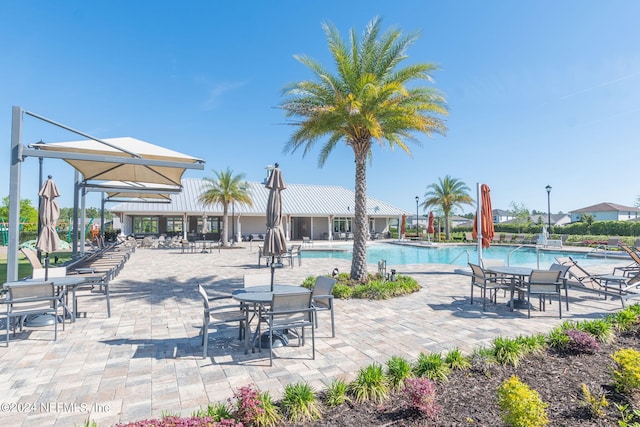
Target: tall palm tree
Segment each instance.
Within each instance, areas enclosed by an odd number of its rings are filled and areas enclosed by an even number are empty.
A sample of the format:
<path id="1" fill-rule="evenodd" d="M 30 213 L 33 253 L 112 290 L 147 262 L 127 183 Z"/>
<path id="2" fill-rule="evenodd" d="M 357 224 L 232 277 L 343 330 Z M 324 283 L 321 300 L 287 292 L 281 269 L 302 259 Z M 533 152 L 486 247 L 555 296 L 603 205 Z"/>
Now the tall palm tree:
<path id="1" fill-rule="evenodd" d="M 221 235 L 223 246 L 229 246 L 228 239 L 228 206 L 234 202 L 240 205 L 253 206 L 251 198 L 244 180 L 245 176 L 242 172 L 234 176 L 232 169 L 228 169 L 221 171 L 213 171 L 216 175 L 216 179 L 205 177 L 204 180 L 206 182 L 204 190 L 199 197 L 199 201 L 206 206 L 210 206 L 218 203 L 222 205 L 223 209 L 223 225 Z"/>
<path id="2" fill-rule="evenodd" d="M 366 261 L 367 220 L 366 215 L 366 160 L 372 158 L 374 141 L 381 147 L 388 145 L 392 149 L 398 147 L 410 155 L 407 141 L 418 143 L 415 133 L 422 133 L 428 136 L 447 131 L 442 117 L 447 112 L 444 98 L 435 89 L 414 83 L 420 79 L 432 83 L 430 73 L 437 69 L 434 64 L 415 63 L 400 68 L 400 63 L 407 58 L 407 49 L 417 39 L 416 35 L 403 36 L 399 30 L 391 29 L 380 36 L 380 20 L 376 18 L 367 25 L 360 41 L 352 28 L 349 39 L 350 47 L 342 39 L 337 29 L 330 22 L 322 25 L 328 39 L 329 48 L 337 68 L 336 74 L 330 73 L 319 63 L 307 56 L 294 56 L 314 73 L 314 79 L 294 83 L 286 87 L 283 92 L 285 99 L 281 105 L 292 124 L 297 127 L 284 149 L 293 152 L 304 146 L 303 155 L 307 154 L 319 140 L 323 140 L 318 160 L 319 167 L 323 166 L 330 153 L 341 140 L 354 151 L 355 163 L 354 238 L 350 278 L 363 282 L 367 279 Z"/>
<path id="3" fill-rule="evenodd" d="M 473 204 L 473 200 L 469 193 L 470 189 L 465 183 L 448 175 L 444 179 L 440 178 L 438 183 L 434 183 L 428 186 L 429 191 L 424 194 L 425 199 L 423 203 L 424 210 L 431 206 L 436 206 L 441 208 L 444 214 L 445 226 L 445 239 L 450 240 L 450 226 L 449 217 L 453 208 L 461 206 L 465 204 Z"/>

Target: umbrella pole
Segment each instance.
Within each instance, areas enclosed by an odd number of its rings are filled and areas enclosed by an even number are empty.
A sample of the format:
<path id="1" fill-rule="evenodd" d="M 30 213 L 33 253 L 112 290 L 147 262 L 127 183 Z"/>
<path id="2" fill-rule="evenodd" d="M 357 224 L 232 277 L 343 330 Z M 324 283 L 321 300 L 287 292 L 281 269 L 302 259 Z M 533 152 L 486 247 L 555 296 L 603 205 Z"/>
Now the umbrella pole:
<path id="1" fill-rule="evenodd" d="M 477 225 L 477 243 L 478 261 L 478 265 L 482 266 L 482 237 L 483 239 L 482 232 L 482 199 L 480 183 L 478 181 L 477 186 L 477 211 L 476 215 Z"/>
<path id="2" fill-rule="evenodd" d="M 44 261 L 45 267 L 45 275 L 44 280 L 47 281 L 48 279 L 49 260 L 49 255 L 48 251 L 45 255 Z"/>
<path id="3" fill-rule="evenodd" d="M 271 272 L 270 289 L 272 293 L 274 289 L 274 283 L 275 265 L 275 257 L 276 256 L 272 255 L 271 268 Z"/>

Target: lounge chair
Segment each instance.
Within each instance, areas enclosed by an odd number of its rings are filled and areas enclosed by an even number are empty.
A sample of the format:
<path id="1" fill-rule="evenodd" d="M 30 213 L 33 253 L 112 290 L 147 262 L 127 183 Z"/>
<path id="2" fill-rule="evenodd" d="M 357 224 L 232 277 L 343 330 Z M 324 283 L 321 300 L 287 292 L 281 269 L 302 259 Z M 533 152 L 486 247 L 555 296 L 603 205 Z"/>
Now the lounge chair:
<path id="1" fill-rule="evenodd" d="M 626 252 L 627 252 L 633 261 L 634 262 L 626 266 L 620 267 L 614 267 L 614 273 L 619 270 L 622 274 L 628 276 L 640 272 L 640 253 L 635 249 L 628 246 L 629 245 L 619 244 L 620 248 Z"/>
<path id="2" fill-rule="evenodd" d="M 525 243 L 525 235 L 523 234 L 517 234 L 513 241 L 513 243 L 520 245 Z"/>
<path id="3" fill-rule="evenodd" d="M 465 232 L 464 235 L 464 240 L 467 242 L 474 242 L 477 240 L 473 238 L 473 233 L 471 232 Z"/>
<path id="4" fill-rule="evenodd" d="M 567 273 L 568 279 L 566 283 L 567 287 L 587 292 L 599 294 L 605 297 L 620 298 L 624 309 L 626 299 L 640 298 L 640 272 L 631 277 L 608 275 L 593 275 L 580 266 L 572 257 L 556 257 L 556 260 L 560 265 L 569 266 Z M 614 292 L 608 282 L 614 282 L 618 287 Z"/>

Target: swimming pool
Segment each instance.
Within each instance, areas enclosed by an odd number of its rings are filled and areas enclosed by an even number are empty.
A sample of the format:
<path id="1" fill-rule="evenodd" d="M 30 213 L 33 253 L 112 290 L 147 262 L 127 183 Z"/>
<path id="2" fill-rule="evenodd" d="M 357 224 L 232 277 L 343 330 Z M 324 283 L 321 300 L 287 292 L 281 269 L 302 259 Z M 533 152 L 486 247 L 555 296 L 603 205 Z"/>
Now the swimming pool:
<path id="1" fill-rule="evenodd" d="M 477 263 L 478 257 L 476 245 L 460 245 L 456 246 L 424 247 L 390 244 L 372 244 L 367 246 L 367 263 L 376 265 L 379 260 L 386 260 L 387 266 L 394 265 L 421 264 L 427 263 L 438 264 L 450 264 L 462 266 L 466 266 L 468 262 Z M 563 257 L 570 256 L 578 261 L 583 265 L 609 263 L 629 263 L 629 260 L 606 259 L 594 257 L 589 257 L 583 252 L 575 252 L 544 250 L 537 251 L 532 247 L 523 247 L 511 253 L 517 247 L 513 246 L 493 246 L 487 249 L 483 249 L 483 259 L 494 259 L 501 260 L 506 264 L 531 267 L 537 268 L 539 255 L 539 268 L 547 268 L 555 261 L 554 256 Z M 317 250 L 303 252 L 303 258 L 317 258 L 352 259 L 352 246 L 343 246 L 339 251 L 329 250 L 325 251 Z"/>

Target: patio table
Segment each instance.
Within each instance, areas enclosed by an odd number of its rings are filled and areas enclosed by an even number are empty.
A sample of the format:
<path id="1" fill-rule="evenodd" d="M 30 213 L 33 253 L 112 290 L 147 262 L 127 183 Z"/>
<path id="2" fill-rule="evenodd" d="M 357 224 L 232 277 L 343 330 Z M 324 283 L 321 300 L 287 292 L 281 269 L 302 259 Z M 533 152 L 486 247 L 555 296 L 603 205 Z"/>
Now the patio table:
<path id="1" fill-rule="evenodd" d="M 252 344 L 260 333 L 260 326 L 262 313 L 265 306 L 270 304 L 274 294 L 285 294 L 306 292 L 311 293 L 311 290 L 300 286 L 290 285 L 274 285 L 271 292 L 271 285 L 260 285 L 236 290 L 232 292 L 232 297 L 239 302 L 254 306 L 253 312 L 257 315 L 250 318 L 249 315 L 250 310 L 245 309 L 245 354 L 247 354 L 249 348 L 250 322 L 254 317 L 258 317 L 258 324 L 251 340 Z M 252 345 L 252 352 L 255 352 L 255 345 Z"/>
<path id="2" fill-rule="evenodd" d="M 504 276 L 510 277 L 511 283 L 510 287 L 511 289 L 511 294 L 513 295 L 515 289 L 517 280 L 521 280 L 530 275 L 533 269 L 528 267 L 508 266 L 493 266 L 488 269 L 488 271 Z M 518 289 L 518 298 L 512 298 L 509 303 L 511 311 L 515 308 L 527 308 L 529 303 L 525 299 L 522 291 Z"/>

